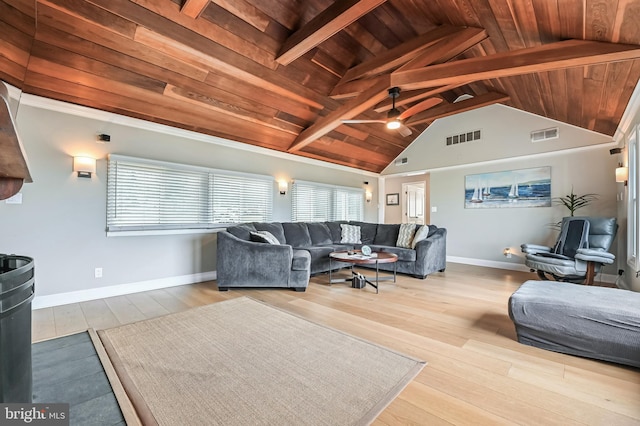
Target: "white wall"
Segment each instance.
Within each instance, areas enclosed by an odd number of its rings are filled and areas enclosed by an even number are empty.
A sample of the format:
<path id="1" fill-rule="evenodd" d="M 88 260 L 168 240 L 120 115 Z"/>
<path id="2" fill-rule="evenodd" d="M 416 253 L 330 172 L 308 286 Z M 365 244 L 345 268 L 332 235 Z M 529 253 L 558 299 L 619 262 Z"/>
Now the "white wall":
<path id="1" fill-rule="evenodd" d="M 431 172 L 431 207 L 437 207 L 437 213 L 431 213 L 431 223 L 448 229 L 447 246 L 447 255 L 453 257 L 524 265 L 524 260 L 520 252 L 520 244 L 527 243 L 552 245 L 557 237 L 557 231 L 548 225 L 559 222 L 562 217 L 569 214 L 567 209 L 561 206 L 529 208 L 479 209 L 464 209 L 464 183 L 466 175 L 546 166 L 551 166 L 552 184 L 552 197 L 563 196 L 570 193 L 572 186 L 575 194 L 596 193 L 600 197 L 593 204 L 577 211 L 577 215 L 607 216 L 612 217 L 616 215 L 616 203 L 614 173 L 616 159 L 610 156 L 609 147 L 498 163 L 490 165 L 465 167 Z M 515 255 L 510 259 L 505 258 L 502 251 L 509 247 Z M 614 264 L 603 272 L 615 275 L 616 268 Z"/>
<path id="2" fill-rule="evenodd" d="M 411 177 L 404 177 L 407 173 L 424 172 L 430 175 L 430 208 L 436 208 L 438 212 L 431 212 L 430 223 L 448 228 L 447 255 L 452 260 L 492 266 L 526 270 L 519 248 L 522 243 L 552 244 L 558 234 L 548 225 L 557 222 L 569 212 L 559 206 L 540 208 L 464 209 L 464 175 L 546 166 L 550 166 L 552 175 L 552 197 L 563 196 L 570 193 L 572 186 L 576 194 L 595 193 L 599 195 L 598 201 L 577 212 L 581 215 L 615 216 L 617 211 L 614 172 L 619 157 L 609 155 L 609 149 L 614 146 L 610 137 L 500 105 L 494 105 L 436 121 L 398 157 L 408 157 L 408 163 L 400 166 L 390 164 L 382 174 L 385 179 L 385 192 L 392 192 L 389 187 Z M 482 131 L 482 140 L 447 146 L 445 137 L 478 129 Z M 559 127 L 559 138 L 537 143 L 530 142 L 531 131 Z M 503 254 L 504 248 L 510 248 L 514 255 L 508 260 Z M 616 274 L 616 265 L 604 269 L 606 274 Z M 618 243 L 614 243 L 614 253 Z"/>
<path id="3" fill-rule="evenodd" d="M 618 184 L 618 191 L 623 197 L 623 202 L 618 203 L 617 215 L 620 226 L 618 244 L 617 246 L 619 255 L 617 259 L 618 268 L 623 269 L 624 273 L 619 285 L 624 288 L 635 291 L 640 291 L 640 279 L 634 265 L 629 264 L 627 260 L 628 254 L 627 247 L 628 213 L 629 187 Z M 615 136 L 618 143 L 619 147 L 623 148 L 623 152 L 615 157 L 626 166 L 629 164 L 628 159 L 628 139 L 632 133 L 640 124 L 640 82 L 636 87 L 618 128 Z"/>
<path id="4" fill-rule="evenodd" d="M 216 234 L 202 234 L 106 237 L 106 155 L 112 153 L 221 169 L 269 175 L 277 179 L 296 179 L 363 188 L 365 180 L 375 196 L 371 203 L 365 203 L 365 221 L 377 221 L 377 180 L 373 174 L 310 160 L 298 161 L 287 155 L 272 156 L 259 149 L 254 152 L 116 123 L 145 124 L 136 120 L 61 103 L 23 95 L 16 121 L 28 158 L 34 182 L 23 187 L 23 204 L 0 203 L 0 253 L 13 253 L 34 257 L 36 267 L 36 297 L 112 286 L 154 282 L 184 283 L 203 277 L 210 277 L 216 266 Z M 72 172 L 72 156 L 84 154 L 98 158 L 96 175 L 91 179 L 79 179 Z M 290 221 L 290 193 L 281 197 L 274 183 L 274 221 Z M 34 106 L 40 104 L 78 112 L 83 116 L 58 112 Z M 96 144 L 97 133 L 111 134 L 111 143 Z M 94 278 L 95 267 L 103 268 L 103 278 Z"/>
<path id="5" fill-rule="evenodd" d="M 402 153 L 399 158 L 408 157 L 408 164 L 397 166 L 392 162 L 381 174 L 387 175 L 428 170 L 459 165 L 471 164 L 499 159 L 514 158 L 549 152 L 559 152 L 563 150 L 612 142 L 611 137 L 562 123 L 502 105 L 497 104 L 437 120 Z M 482 130 L 482 140 L 447 146 L 444 139 L 448 136 L 478 129 Z M 551 127 L 559 127 L 559 138 L 537 143 L 530 142 L 530 132 Z"/>

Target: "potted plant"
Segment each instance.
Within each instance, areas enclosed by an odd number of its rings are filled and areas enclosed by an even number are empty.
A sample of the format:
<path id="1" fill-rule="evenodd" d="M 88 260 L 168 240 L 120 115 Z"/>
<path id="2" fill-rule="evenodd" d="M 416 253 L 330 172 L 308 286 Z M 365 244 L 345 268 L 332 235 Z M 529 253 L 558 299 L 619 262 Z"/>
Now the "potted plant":
<path id="1" fill-rule="evenodd" d="M 571 193 L 563 197 L 556 197 L 552 200 L 554 204 L 563 205 L 569 210 L 571 218 L 575 215 L 576 210 L 588 206 L 592 202 L 598 198 L 597 194 L 587 193 L 589 194 L 578 195 L 574 194 L 572 186 Z"/>

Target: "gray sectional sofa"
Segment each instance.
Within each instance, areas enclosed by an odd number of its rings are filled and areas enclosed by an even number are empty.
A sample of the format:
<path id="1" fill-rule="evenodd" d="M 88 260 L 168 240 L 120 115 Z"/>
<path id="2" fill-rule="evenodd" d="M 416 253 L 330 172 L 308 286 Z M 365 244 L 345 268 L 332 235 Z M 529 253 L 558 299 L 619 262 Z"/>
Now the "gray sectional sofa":
<path id="1" fill-rule="evenodd" d="M 308 285 L 310 275 L 328 272 L 330 268 L 329 252 L 357 249 L 363 245 L 369 245 L 373 251 L 384 251 L 398 254 L 398 261 L 395 265 L 397 272 L 424 279 L 433 272 L 444 271 L 446 264 L 446 229 L 430 225 L 426 239 L 417 243 L 414 249 L 396 246 L 400 228 L 400 224 L 380 224 L 361 222 L 334 221 L 336 222 L 258 223 L 249 223 L 233 226 L 219 232 L 217 238 L 217 281 L 219 290 L 223 291 L 235 287 L 281 287 L 304 291 Z M 361 243 L 342 243 L 342 223 L 359 227 Z M 257 231 L 266 231 L 276 237 L 278 244 L 272 244 L 254 241 Z M 379 264 L 379 270 L 394 271 L 394 264 Z M 349 265 L 343 263 L 333 262 L 333 269 Z"/>

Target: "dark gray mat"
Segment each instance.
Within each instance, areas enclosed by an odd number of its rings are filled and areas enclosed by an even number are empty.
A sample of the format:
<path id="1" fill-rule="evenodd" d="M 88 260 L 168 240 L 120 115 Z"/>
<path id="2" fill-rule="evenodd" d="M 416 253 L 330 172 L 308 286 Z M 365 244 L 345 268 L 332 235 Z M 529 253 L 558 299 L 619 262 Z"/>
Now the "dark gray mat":
<path id="1" fill-rule="evenodd" d="M 84 332 L 72 335 L 32 344 L 33 378 L 33 403 L 70 403 L 70 425 L 89 426 L 95 425 L 108 426 L 124 425 L 125 422 L 108 380 L 100 362 L 88 332 Z"/>

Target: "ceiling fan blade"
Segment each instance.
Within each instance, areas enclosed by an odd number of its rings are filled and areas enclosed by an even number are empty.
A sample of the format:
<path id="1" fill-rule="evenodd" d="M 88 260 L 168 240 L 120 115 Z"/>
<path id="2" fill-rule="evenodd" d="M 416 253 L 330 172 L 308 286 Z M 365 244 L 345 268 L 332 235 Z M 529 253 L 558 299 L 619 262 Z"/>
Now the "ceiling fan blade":
<path id="1" fill-rule="evenodd" d="M 358 124 L 377 123 L 386 123 L 386 120 L 365 120 L 349 119 L 345 119 L 340 121 L 344 124 Z"/>
<path id="2" fill-rule="evenodd" d="M 410 136 L 413 133 L 411 129 L 403 124 L 397 129 L 397 131 L 401 136 L 406 137 Z"/>
<path id="3" fill-rule="evenodd" d="M 423 101 L 416 104 L 402 112 L 398 118 L 401 120 L 408 118 L 418 113 L 433 107 L 441 103 L 443 100 L 442 98 L 434 97 L 433 98 L 429 98 Z"/>

